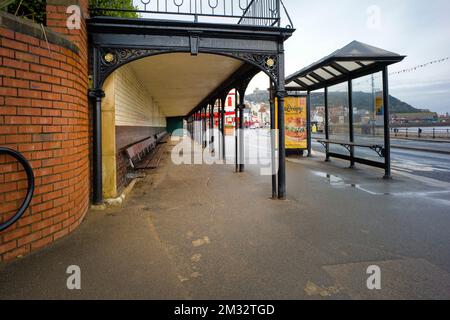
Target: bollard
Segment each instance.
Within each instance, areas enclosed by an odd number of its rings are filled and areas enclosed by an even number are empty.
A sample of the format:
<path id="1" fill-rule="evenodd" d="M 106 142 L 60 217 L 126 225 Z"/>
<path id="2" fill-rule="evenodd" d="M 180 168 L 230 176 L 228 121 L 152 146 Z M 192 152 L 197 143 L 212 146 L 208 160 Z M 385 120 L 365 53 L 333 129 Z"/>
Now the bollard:
<path id="1" fill-rule="evenodd" d="M 436 138 L 435 129 L 434 127 L 433 129 L 433 139 L 435 139 Z"/>

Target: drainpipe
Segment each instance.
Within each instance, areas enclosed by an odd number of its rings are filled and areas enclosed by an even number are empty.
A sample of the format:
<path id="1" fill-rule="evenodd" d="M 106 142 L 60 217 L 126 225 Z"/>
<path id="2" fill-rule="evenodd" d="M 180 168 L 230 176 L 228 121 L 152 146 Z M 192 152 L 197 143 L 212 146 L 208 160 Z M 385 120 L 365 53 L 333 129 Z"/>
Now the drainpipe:
<path id="1" fill-rule="evenodd" d="M 94 110 L 93 119 L 94 123 L 93 150 L 93 204 L 101 204 L 103 200 L 102 172 L 102 128 L 101 109 L 102 99 L 105 95 L 104 91 L 100 89 L 97 89 L 89 91 L 89 96 L 94 105 Z"/>

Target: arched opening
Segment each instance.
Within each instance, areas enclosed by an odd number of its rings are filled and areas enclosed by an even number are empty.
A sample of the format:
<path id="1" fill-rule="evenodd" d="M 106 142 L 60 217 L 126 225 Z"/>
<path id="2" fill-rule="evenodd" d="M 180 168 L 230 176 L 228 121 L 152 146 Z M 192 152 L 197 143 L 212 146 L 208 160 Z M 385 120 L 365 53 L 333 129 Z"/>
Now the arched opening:
<path id="1" fill-rule="evenodd" d="M 104 198 L 116 198 L 128 183 L 129 161 L 124 154 L 124 149 L 166 129 L 173 119 L 183 119 L 198 107 L 203 107 L 206 117 L 203 125 L 209 128 L 219 128 L 227 134 L 226 114 L 224 110 L 229 103 L 229 98 L 234 99 L 232 106 L 236 106 L 240 103 L 229 94 L 236 91 L 236 86 L 244 82 L 244 91 L 250 79 L 260 71 L 256 66 L 233 57 L 208 53 L 201 53 L 195 56 L 180 51 L 144 57 L 121 65 L 108 76 L 103 83 L 104 96 L 101 110 L 102 132 L 102 192 Z M 221 146 L 225 141 L 209 137 L 214 146 L 218 145 L 217 150 L 224 150 Z M 246 76 L 240 79 L 241 74 Z"/>

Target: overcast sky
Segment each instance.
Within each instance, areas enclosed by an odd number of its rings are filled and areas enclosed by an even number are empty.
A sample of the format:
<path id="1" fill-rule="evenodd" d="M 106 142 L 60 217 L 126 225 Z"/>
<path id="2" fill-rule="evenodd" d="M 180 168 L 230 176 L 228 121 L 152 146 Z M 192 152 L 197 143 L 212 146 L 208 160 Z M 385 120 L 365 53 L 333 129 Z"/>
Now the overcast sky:
<path id="1" fill-rule="evenodd" d="M 390 67 L 390 72 L 397 71 L 443 58 L 450 57 L 450 0 L 318 0 L 314 1 L 294 0 L 284 0 L 286 6 L 297 30 L 286 43 L 286 76 L 346 45 L 351 41 L 356 40 L 391 51 L 408 56 L 403 62 Z M 443 63 L 432 65 L 414 72 L 391 76 L 390 81 L 391 94 L 419 108 L 427 108 L 440 113 L 450 112 L 450 59 Z M 251 83 L 251 92 L 255 87 L 267 88 L 267 78 L 261 74 Z"/>

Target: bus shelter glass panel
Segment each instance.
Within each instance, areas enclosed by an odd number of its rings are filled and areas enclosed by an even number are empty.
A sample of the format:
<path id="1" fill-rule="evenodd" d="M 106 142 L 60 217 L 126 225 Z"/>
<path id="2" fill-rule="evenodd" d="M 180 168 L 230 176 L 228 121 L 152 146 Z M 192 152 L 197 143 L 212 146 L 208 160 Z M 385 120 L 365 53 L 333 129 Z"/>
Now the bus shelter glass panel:
<path id="1" fill-rule="evenodd" d="M 384 118 L 382 73 L 381 72 L 355 79 L 352 84 L 353 90 L 352 94 L 353 106 L 353 117 L 354 139 L 356 143 L 384 146 Z M 382 160 L 377 153 L 367 148 L 355 147 L 355 157 L 382 162 Z"/>
<path id="2" fill-rule="evenodd" d="M 349 114 L 348 83 L 346 82 L 328 88 L 328 115 L 329 137 L 330 140 L 337 141 L 349 142 L 350 138 L 349 133 Z M 345 155 L 349 155 L 349 152 L 342 146 L 331 144 L 330 147 L 330 152 Z"/>
<path id="3" fill-rule="evenodd" d="M 313 139 L 325 139 L 325 108 L 324 89 L 313 91 L 310 93 L 311 109 L 311 132 Z"/>

